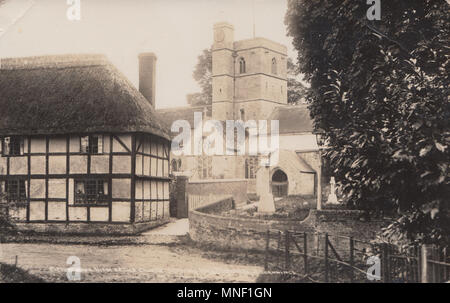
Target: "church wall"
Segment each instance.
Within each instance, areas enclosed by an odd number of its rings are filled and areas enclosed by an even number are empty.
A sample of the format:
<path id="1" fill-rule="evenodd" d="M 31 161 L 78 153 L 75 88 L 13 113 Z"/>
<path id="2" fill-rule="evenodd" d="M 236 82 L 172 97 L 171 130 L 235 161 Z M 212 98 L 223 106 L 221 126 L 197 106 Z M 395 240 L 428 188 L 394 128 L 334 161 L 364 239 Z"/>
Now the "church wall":
<path id="1" fill-rule="evenodd" d="M 302 134 L 280 134 L 279 139 L 280 148 L 283 149 L 296 151 L 303 152 L 301 151 L 309 152 L 313 155 L 318 153 L 318 149 L 316 135 L 309 133 Z M 310 161 L 315 162 L 309 155 L 307 162 Z M 316 160 L 318 165 L 318 157 Z"/>
<path id="2" fill-rule="evenodd" d="M 221 121 L 224 121 L 228 119 L 233 119 L 233 104 L 230 102 L 217 102 L 219 103 L 214 103 L 212 107 L 212 115 L 213 119 Z"/>
<path id="3" fill-rule="evenodd" d="M 234 73 L 233 66 L 233 62 L 234 60 L 232 56 L 232 51 L 228 49 L 215 49 L 217 50 L 213 50 L 212 55 L 213 60 L 212 63 L 212 74 L 215 75 L 233 75 Z"/>
<path id="4" fill-rule="evenodd" d="M 287 104 L 287 81 L 278 78 L 266 76 L 260 76 L 261 86 L 261 99 L 267 100 L 275 102 L 280 103 L 279 105 L 283 105 Z"/>
<path id="5" fill-rule="evenodd" d="M 268 118 L 273 111 L 275 107 L 280 106 L 280 104 L 268 101 L 262 100 L 254 100 L 256 101 L 236 102 L 236 117 L 240 117 L 240 108 L 244 109 L 245 113 L 246 120 L 264 120 Z"/>
<path id="6" fill-rule="evenodd" d="M 318 171 L 320 167 L 320 155 L 318 151 L 312 151 L 310 152 L 304 152 L 300 153 L 300 155 L 311 167 L 313 169 L 316 171 Z"/>
<path id="7" fill-rule="evenodd" d="M 233 80 L 231 77 L 225 76 L 216 76 L 218 77 L 213 77 L 212 83 L 213 91 L 213 102 L 230 101 L 232 101 L 233 95 L 234 94 L 233 89 Z"/>
<path id="8" fill-rule="evenodd" d="M 267 192 L 267 188 L 268 186 L 270 193 L 272 189 L 271 182 L 273 173 L 277 170 L 282 170 L 287 175 L 288 181 L 288 195 L 296 195 L 311 196 L 315 194 L 315 182 L 316 174 L 312 173 L 303 173 L 299 171 L 299 166 L 295 164 L 297 155 L 294 153 L 281 150 L 279 156 L 278 162 L 276 166 L 270 168 L 270 172 L 267 176 L 262 169 L 257 171 L 257 194 L 261 195 Z"/>
<path id="9" fill-rule="evenodd" d="M 234 48 L 237 50 L 241 50 L 261 47 L 265 49 L 272 50 L 278 52 L 278 53 L 287 54 L 287 50 L 286 46 L 283 45 L 278 43 L 264 38 L 258 37 L 256 38 L 237 41 L 234 42 Z"/>

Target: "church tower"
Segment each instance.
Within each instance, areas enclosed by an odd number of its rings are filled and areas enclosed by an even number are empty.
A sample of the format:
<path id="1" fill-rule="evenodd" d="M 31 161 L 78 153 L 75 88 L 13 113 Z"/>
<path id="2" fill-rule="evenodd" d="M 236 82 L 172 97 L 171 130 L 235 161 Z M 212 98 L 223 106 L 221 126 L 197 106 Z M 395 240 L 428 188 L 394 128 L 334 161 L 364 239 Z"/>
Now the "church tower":
<path id="1" fill-rule="evenodd" d="M 234 62 L 236 58 L 234 50 L 234 26 L 225 22 L 214 24 L 214 43 L 212 47 L 212 119 L 221 120 L 233 119 L 233 103 L 235 91 L 234 82 Z"/>
<path id="2" fill-rule="evenodd" d="M 212 118 L 219 120 L 231 119 L 236 120 L 254 120 L 267 119 L 275 107 L 287 104 L 287 48 L 283 45 L 264 38 L 256 38 L 238 41 L 234 41 L 233 26 L 227 23 L 216 23 L 214 27 L 214 43 L 212 47 L 212 88 L 213 92 L 212 103 Z"/>

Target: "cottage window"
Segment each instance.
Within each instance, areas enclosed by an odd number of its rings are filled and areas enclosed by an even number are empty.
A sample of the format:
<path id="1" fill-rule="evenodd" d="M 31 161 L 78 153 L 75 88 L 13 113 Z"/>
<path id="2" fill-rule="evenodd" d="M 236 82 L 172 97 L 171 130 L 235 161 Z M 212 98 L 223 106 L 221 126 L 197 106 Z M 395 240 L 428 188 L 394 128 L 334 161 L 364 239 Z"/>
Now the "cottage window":
<path id="1" fill-rule="evenodd" d="M 91 179 L 87 180 L 79 180 L 75 181 L 75 204 L 83 204 L 103 205 L 108 203 L 108 182 L 103 180 L 95 179 Z"/>
<path id="2" fill-rule="evenodd" d="M 2 147 L 3 155 L 23 155 L 24 149 L 24 141 L 23 137 L 17 136 L 13 136 L 9 137 L 5 137 L 3 140 Z"/>
<path id="3" fill-rule="evenodd" d="M 26 191 L 26 187 L 25 185 L 26 181 L 22 179 L 23 180 L 19 180 L 15 179 L 17 180 L 7 180 L 5 184 L 5 191 L 7 195 L 8 201 L 15 202 L 25 202 L 27 198 Z"/>
<path id="4" fill-rule="evenodd" d="M 90 136 L 85 136 L 81 137 L 80 148 L 80 152 L 84 153 L 95 154 L 101 154 L 103 151 L 103 136 L 99 135 L 88 135 Z"/>

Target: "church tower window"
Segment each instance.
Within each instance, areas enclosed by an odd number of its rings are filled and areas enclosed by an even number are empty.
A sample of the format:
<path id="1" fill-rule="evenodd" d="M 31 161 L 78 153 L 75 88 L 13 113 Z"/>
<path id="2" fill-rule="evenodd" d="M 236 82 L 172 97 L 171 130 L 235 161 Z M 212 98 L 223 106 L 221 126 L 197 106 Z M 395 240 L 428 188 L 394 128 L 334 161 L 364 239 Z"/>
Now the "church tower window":
<path id="1" fill-rule="evenodd" d="M 245 59 L 241 57 L 239 60 L 239 70 L 240 74 L 246 73 L 246 64 Z"/>
<path id="2" fill-rule="evenodd" d="M 201 156 L 197 158 L 197 167 L 198 175 L 199 179 L 208 179 L 212 177 L 212 157 L 210 156 Z"/>
<path id="3" fill-rule="evenodd" d="M 244 109 L 240 109 L 240 119 L 243 121 L 245 121 L 245 110 Z"/>
<path id="4" fill-rule="evenodd" d="M 254 179 L 256 178 L 256 174 L 258 167 L 258 157 L 256 156 L 251 156 L 245 159 L 245 178 L 248 179 Z"/>
<path id="5" fill-rule="evenodd" d="M 277 72 L 277 63 L 276 58 L 272 58 L 272 74 L 275 74 L 276 76 Z"/>

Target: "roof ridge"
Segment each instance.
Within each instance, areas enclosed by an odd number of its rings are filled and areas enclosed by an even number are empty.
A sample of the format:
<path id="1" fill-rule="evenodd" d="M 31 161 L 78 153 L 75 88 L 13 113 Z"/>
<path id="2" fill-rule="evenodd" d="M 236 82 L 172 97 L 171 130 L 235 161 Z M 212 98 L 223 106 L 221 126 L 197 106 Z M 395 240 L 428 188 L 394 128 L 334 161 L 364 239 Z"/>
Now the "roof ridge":
<path id="1" fill-rule="evenodd" d="M 110 63 L 104 54 L 68 54 L 66 55 L 54 55 L 36 56 L 12 58 L 6 58 L 0 59 L 0 70 L 17 70 L 49 68 L 61 68 L 76 67 L 91 66 L 106 65 Z"/>

